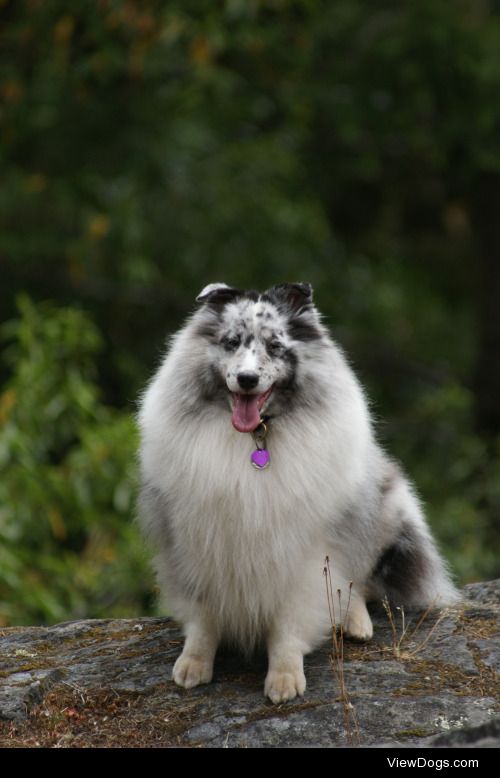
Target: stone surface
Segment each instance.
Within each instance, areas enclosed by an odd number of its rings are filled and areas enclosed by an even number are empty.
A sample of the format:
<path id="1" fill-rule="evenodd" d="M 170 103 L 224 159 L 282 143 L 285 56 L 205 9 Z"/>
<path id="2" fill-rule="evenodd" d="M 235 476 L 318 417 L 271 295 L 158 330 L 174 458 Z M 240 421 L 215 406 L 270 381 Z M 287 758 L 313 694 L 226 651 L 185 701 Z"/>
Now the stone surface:
<path id="1" fill-rule="evenodd" d="M 401 611 L 393 611 L 393 627 L 383 608 L 371 609 L 375 626 L 374 639 L 366 645 L 345 640 L 343 663 L 332 662 L 330 644 L 306 658 L 307 692 L 302 698 L 276 707 L 263 697 L 266 658 L 258 657 L 250 662 L 231 654 L 217 657 L 213 684 L 188 691 L 177 688 L 170 679 L 172 666 L 181 649 L 182 639 L 176 623 L 167 618 L 75 621 L 50 627 L 9 628 L 0 630 L 0 746 L 72 746 L 299 747 L 387 746 L 392 747 L 488 747 L 500 745 L 499 689 L 496 677 L 499 661 L 500 581 L 466 586 L 464 603 L 448 612 L 428 614 L 418 628 L 419 614 L 406 613 L 404 636 Z M 341 694 L 337 669 L 339 663 L 346 692 Z"/>

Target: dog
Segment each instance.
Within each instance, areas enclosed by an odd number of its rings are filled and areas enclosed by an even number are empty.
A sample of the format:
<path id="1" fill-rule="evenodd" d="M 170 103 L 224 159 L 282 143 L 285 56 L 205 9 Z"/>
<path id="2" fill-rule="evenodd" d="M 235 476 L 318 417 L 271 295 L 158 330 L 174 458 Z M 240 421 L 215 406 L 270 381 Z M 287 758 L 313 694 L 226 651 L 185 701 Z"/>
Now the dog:
<path id="1" fill-rule="evenodd" d="M 269 665 L 263 692 L 276 704 L 295 698 L 306 690 L 302 658 L 331 634 L 331 617 L 325 586 L 325 560 L 328 556 L 337 625 L 342 623 L 347 636 L 368 641 L 374 629 L 365 602 L 386 597 L 399 605 L 439 607 L 457 601 L 458 594 L 429 531 L 418 498 L 402 470 L 377 444 L 365 394 L 339 346 L 332 340 L 313 302 L 312 287 L 305 283 L 281 283 L 260 294 L 216 283 L 206 286 L 197 298 L 198 308 L 172 340 L 167 355 L 141 399 L 139 412 L 141 484 L 140 523 L 155 551 L 154 563 L 160 589 L 172 614 L 182 623 L 185 635 L 184 649 L 173 667 L 173 681 L 187 689 L 212 680 L 215 652 L 222 641 L 250 652 L 258 645 L 266 645 Z"/>

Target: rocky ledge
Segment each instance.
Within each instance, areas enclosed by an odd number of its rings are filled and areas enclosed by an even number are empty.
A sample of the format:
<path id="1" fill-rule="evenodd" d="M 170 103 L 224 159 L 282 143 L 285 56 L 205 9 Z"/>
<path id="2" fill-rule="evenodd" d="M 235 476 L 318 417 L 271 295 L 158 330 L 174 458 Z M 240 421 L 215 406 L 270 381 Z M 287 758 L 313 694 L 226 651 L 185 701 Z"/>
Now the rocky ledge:
<path id="1" fill-rule="evenodd" d="M 369 645 L 337 640 L 337 648 L 328 645 L 306 658 L 307 691 L 304 697 L 276 707 L 262 696 L 266 662 L 262 656 L 249 663 L 234 655 L 219 655 L 212 684 L 187 691 L 177 688 L 170 679 L 173 662 L 181 650 L 182 640 L 177 624 L 168 618 L 75 621 L 50 627 L 20 627 L 0 629 L 0 746 L 45 746 L 68 747 L 96 746 L 217 747 L 332 747 L 355 746 L 428 747 L 484 747 L 500 745 L 500 693 L 496 675 L 500 662 L 499 618 L 500 612 L 500 580 L 470 585 L 464 588 L 464 603 L 446 612 L 423 614 L 385 611 L 382 607 L 374 610 L 375 636 Z"/>

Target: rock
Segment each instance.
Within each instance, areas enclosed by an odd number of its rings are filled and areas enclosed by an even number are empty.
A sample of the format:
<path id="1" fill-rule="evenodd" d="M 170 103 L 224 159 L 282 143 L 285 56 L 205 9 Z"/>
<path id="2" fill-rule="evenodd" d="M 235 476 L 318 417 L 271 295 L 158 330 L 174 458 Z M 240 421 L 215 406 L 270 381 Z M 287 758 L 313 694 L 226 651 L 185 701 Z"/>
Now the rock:
<path id="1" fill-rule="evenodd" d="M 182 637 L 176 624 L 169 618 L 76 621 L 49 627 L 4 628 L 0 632 L 0 746 L 112 746 L 309 747 L 378 746 L 393 747 L 490 747 L 500 745 L 499 691 L 496 676 L 500 660 L 498 629 L 500 613 L 500 580 L 464 587 L 465 602 L 446 613 L 430 613 L 418 624 L 421 614 L 392 611 L 393 626 L 383 608 L 374 608 L 375 639 L 366 645 L 345 640 L 343 662 L 331 661 L 332 645 L 328 645 L 306 658 L 307 691 L 304 697 L 276 707 L 262 696 L 266 664 L 264 656 L 249 662 L 233 654 L 219 655 L 212 684 L 187 691 L 176 687 L 170 679 L 172 666 L 182 647 Z"/>

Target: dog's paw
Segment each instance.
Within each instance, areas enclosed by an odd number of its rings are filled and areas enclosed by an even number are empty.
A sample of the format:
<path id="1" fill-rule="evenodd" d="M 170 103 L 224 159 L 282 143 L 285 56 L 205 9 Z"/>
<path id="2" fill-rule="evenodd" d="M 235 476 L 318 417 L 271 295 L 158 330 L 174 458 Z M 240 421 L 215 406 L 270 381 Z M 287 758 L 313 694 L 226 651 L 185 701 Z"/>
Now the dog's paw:
<path id="1" fill-rule="evenodd" d="M 284 671 L 270 670 L 267 675 L 265 683 L 264 694 L 270 698 L 273 703 L 278 704 L 295 698 L 304 694 L 306 687 L 306 681 L 304 673 L 301 668 L 290 668 L 290 671 Z"/>
<path id="2" fill-rule="evenodd" d="M 357 640 L 366 641 L 371 639 L 373 635 L 373 624 L 366 608 L 364 604 L 351 609 L 346 619 L 345 629 L 348 636 Z"/>
<path id="3" fill-rule="evenodd" d="M 185 656 L 182 653 L 174 665 L 172 676 L 175 683 L 180 686 L 189 689 L 201 684 L 209 683 L 212 679 L 213 671 L 213 662 L 204 660 L 204 659 L 191 656 Z"/>

